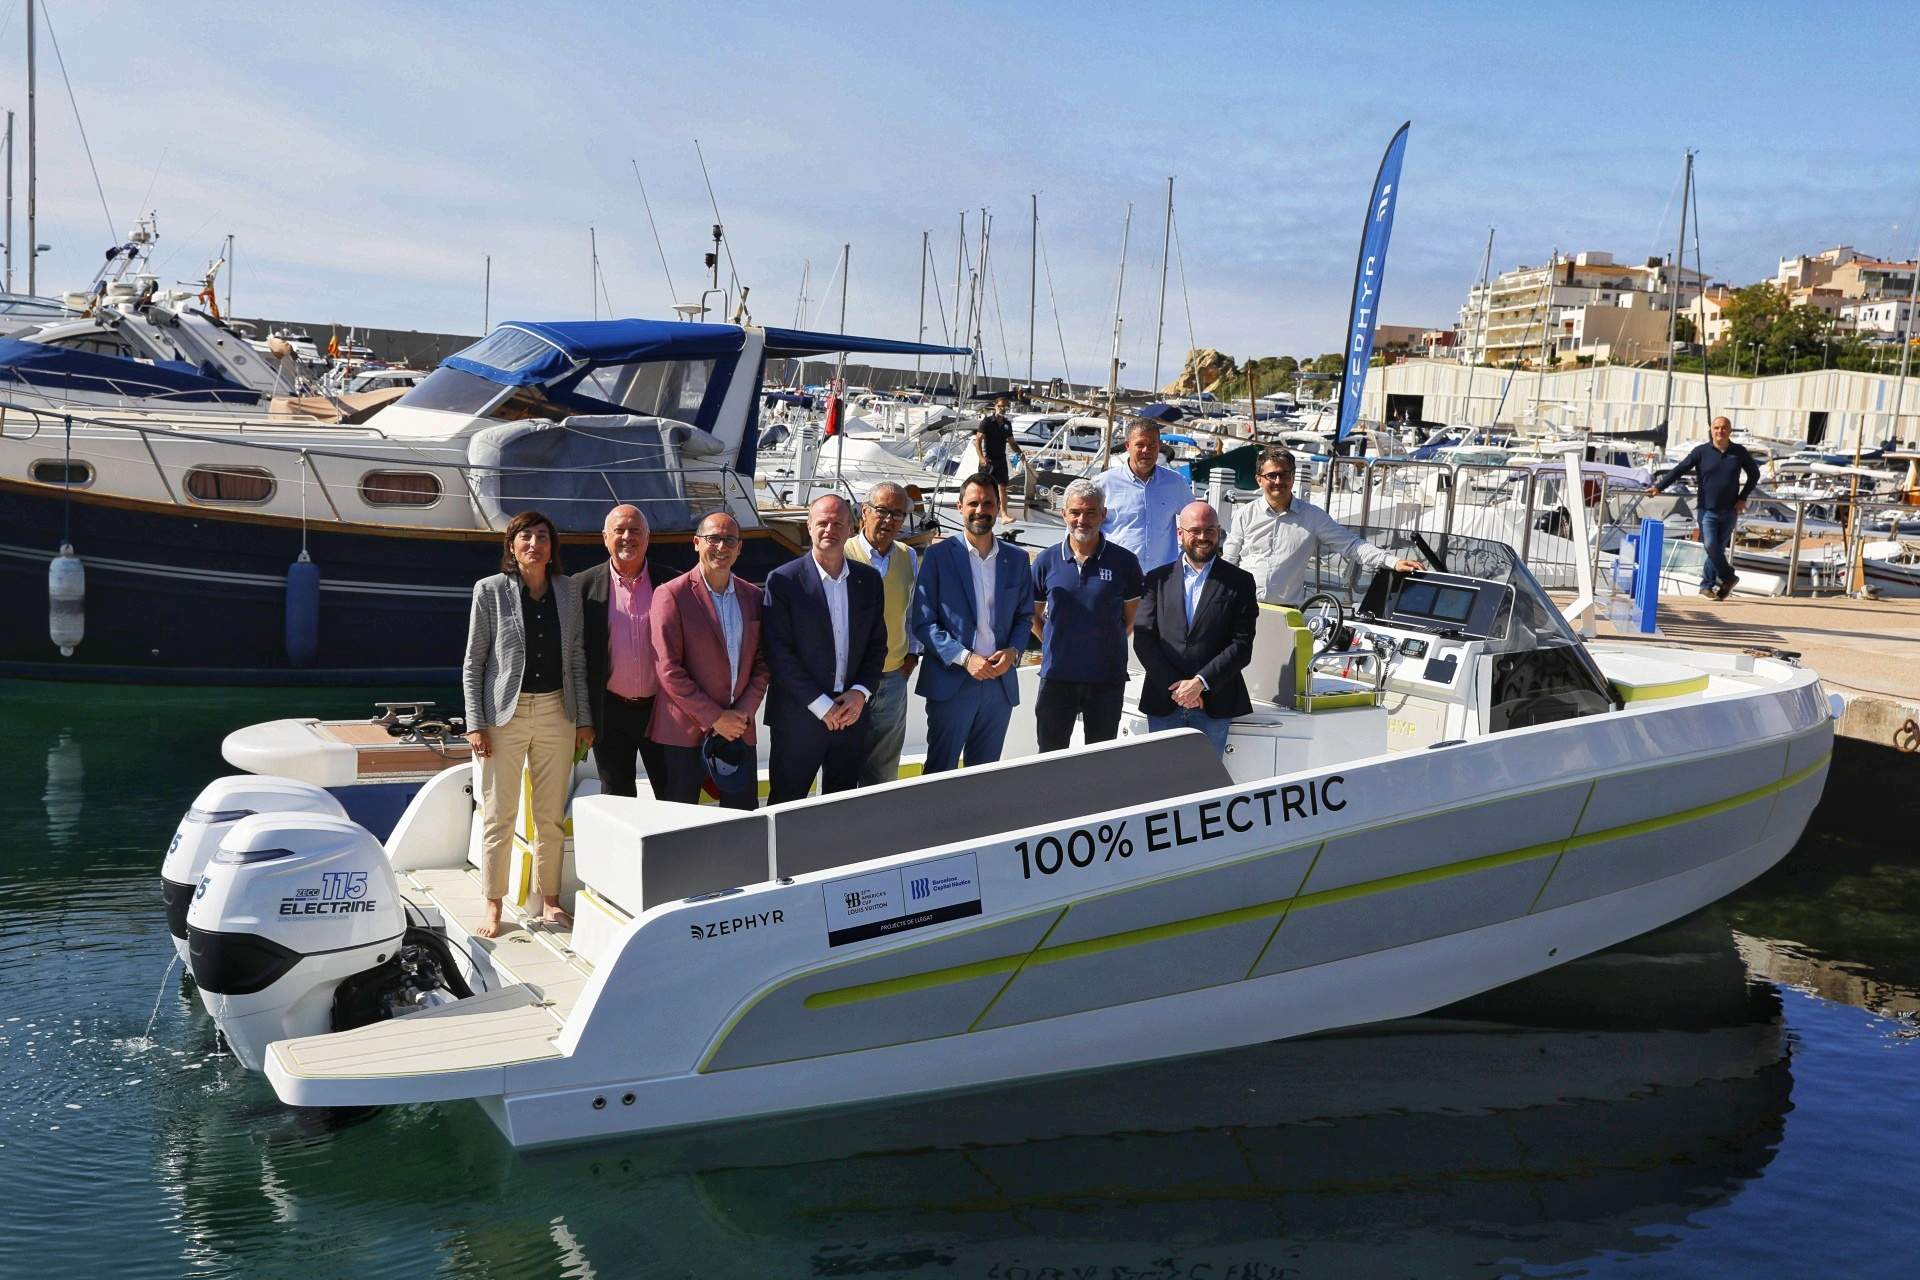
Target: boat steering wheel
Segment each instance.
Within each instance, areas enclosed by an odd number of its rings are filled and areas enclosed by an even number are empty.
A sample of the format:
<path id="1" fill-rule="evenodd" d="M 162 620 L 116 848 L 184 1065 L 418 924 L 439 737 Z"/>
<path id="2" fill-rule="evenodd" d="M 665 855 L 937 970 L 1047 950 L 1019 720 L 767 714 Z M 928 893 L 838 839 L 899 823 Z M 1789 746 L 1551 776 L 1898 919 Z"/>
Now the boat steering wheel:
<path id="1" fill-rule="evenodd" d="M 1350 642 L 1351 634 L 1346 628 L 1344 607 L 1338 598 L 1330 593 L 1320 592 L 1308 597 L 1299 608 L 1307 627 L 1320 643 L 1314 657 L 1336 648 L 1344 649 Z"/>

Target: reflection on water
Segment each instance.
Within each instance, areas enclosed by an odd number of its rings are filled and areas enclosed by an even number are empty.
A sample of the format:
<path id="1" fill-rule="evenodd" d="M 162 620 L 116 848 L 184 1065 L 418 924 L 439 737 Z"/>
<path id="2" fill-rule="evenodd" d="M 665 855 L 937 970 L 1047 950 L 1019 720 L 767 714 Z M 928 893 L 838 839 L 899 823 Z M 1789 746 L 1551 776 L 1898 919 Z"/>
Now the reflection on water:
<path id="1" fill-rule="evenodd" d="M 57 740 L 46 752 L 46 783 L 42 799 L 45 807 L 47 841 L 53 849 L 63 851 L 70 848 L 82 807 L 85 770 L 81 745 L 63 728 Z"/>
<path id="2" fill-rule="evenodd" d="M 352 1219 L 364 1233 L 439 1223 L 437 1241 L 415 1239 L 387 1268 L 402 1275 L 434 1253 L 453 1274 L 623 1274 L 637 1250 L 677 1271 L 750 1275 L 1185 1275 L 1376 1274 L 1417 1258 L 1424 1274 L 1563 1264 L 1599 1253 L 1656 1254 L 1687 1216 L 1728 1199 L 1767 1165 L 1780 1139 L 1792 1085 L 1777 996 L 1748 982 L 1724 918 L 1712 915 L 1436 1015 L 1376 1029 L 968 1095 L 555 1154 L 513 1155 L 472 1107 L 394 1109 L 347 1129 L 309 1128 L 249 1082 L 221 1073 L 230 1098 L 169 1116 L 160 1147 L 188 1257 L 216 1268 L 279 1255 L 268 1228 Z"/>
<path id="3" fill-rule="evenodd" d="M 1601 1269 L 1696 1275 L 1745 1248 L 1778 1265 L 1806 1244 L 1748 1229 L 1703 1257 L 1689 1242 L 1775 1184 L 1793 1133 L 1807 1133 L 1807 1080 L 1770 971 L 1782 936 L 1807 937 L 1873 975 L 1895 971 L 1883 955 L 1843 949 L 1878 933 L 1801 915 L 1799 934 L 1769 933 L 1755 919 L 1802 907 L 1773 887 L 1634 942 L 1429 1016 L 1361 1031 L 992 1091 L 555 1153 L 515 1155 L 472 1105 L 402 1108 L 353 1115 L 289 1111 L 223 1053 L 178 978 L 165 985 L 151 1043 L 141 1041 L 170 949 L 154 881 L 166 832 L 218 764 L 218 737 L 237 724 L 294 709 L 267 692 L 219 697 L 124 692 L 75 704 L 0 685 L 11 733 L 0 739 L 0 777 L 47 775 L 48 786 L 0 789 L 0 818 L 25 838 L 26 856 L 0 868 L 0 982 L 9 995 L 0 1018 L 0 1227 L 50 1274 L 180 1275 L 529 1276 L 721 1275 L 1176 1276 L 1575 1274 Z M 1898 1183 L 1915 1165 L 1856 1173 L 1846 1148 L 1880 1120 L 1879 1092 L 1910 1093 L 1916 1072 L 1904 1052 L 1867 1060 L 1862 1114 L 1813 1182 L 1843 1200 Z M 1898 857 L 1862 858 L 1847 875 L 1903 874 Z M 359 711 L 361 695 L 335 696 L 330 715 Z"/>

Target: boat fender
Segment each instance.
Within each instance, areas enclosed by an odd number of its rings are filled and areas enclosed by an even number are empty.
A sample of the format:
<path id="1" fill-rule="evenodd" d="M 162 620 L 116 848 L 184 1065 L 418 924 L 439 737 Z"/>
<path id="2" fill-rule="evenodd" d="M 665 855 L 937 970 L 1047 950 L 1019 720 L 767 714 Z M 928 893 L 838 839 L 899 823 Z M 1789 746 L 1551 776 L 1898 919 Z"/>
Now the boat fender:
<path id="1" fill-rule="evenodd" d="M 320 572 L 304 549 L 287 570 L 284 632 L 286 656 L 291 665 L 298 667 L 310 666 L 317 656 L 318 640 Z"/>
<path id="2" fill-rule="evenodd" d="M 85 575 L 83 562 L 70 544 L 64 542 L 48 567 L 49 637 L 64 656 L 71 656 L 84 637 L 85 623 Z"/>

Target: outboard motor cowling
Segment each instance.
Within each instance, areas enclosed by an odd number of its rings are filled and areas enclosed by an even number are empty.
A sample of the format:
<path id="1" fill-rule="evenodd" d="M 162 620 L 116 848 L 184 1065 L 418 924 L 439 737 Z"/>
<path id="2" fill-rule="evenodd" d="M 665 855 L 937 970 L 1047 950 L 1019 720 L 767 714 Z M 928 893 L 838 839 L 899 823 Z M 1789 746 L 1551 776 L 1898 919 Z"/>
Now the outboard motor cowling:
<path id="1" fill-rule="evenodd" d="M 384 848 L 367 830 L 343 817 L 281 812 L 243 818 L 230 828 L 196 888 L 187 918 L 189 963 L 205 1004 L 244 1067 L 259 1071 L 267 1046 L 278 1040 L 336 1030 L 335 993 L 342 982 L 397 960 L 406 930 L 406 910 Z"/>
<path id="2" fill-rule="evenodd" d="M 169 929 L 181 962 L 188 961 L 187 920 L 190 903 L 207 865 L 223 839 L 241 819 L 264 813 L 307 814 L 346 818 L 345 808 L 331 793 L 311 783 L 270 775 L 242 774 L 218 778 L 203 789 L 179 824 L 163 859 L 162 888 Z"/>

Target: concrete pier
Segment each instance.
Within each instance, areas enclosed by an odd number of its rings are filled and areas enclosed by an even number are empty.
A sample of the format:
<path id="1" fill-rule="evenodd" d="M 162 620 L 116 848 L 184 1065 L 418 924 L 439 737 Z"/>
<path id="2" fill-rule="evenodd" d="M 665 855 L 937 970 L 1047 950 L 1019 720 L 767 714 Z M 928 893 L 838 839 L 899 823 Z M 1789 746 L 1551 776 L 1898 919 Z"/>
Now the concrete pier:
<path id="1" fill-rule="evenodd" d="M 1817 672 L 1828 690 L 1845 698 L 1848 707 L 1838 727 L 1842 736 L 1907 753 L 1920 765 L 1920 737 L 1906 727 L 1920 724 L 1920 599 L 1747 599 L 1736 596 L 1723 602 L 1662 596 L 1658 614 L 1659 637 L 1644 637 L 1649 642 L 1708 648 L 1785 650 L 1797 654 L 1801 664 Z M 1603 616 L 1599 634 L 1611 637 L 1644 638 L 1613 628 Z"/>

